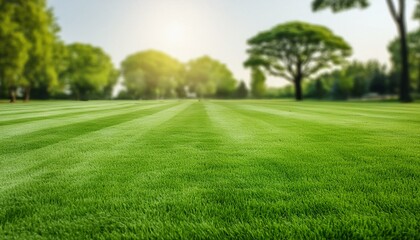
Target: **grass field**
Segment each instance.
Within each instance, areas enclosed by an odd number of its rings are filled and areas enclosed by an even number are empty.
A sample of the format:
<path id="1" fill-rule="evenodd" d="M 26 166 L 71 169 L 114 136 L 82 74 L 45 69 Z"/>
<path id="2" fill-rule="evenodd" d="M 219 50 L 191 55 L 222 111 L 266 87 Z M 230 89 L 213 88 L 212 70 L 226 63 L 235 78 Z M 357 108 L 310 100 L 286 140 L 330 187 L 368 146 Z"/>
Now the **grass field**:
<path id="1" fill-rule="evenodd" d="M 420 104 L 345 102 L 341 103 L 276 101 L 131 101 L 93 101 L 89 102 L 34 102 L 27 104 L 0 104 L 0 239 L 73 238 L 119 239 L 124 238 L 170 238 L 174 239 L 225 238 L 243 239 L 316 238 L 352 239 L 373 238 L 420 239 Z"/>

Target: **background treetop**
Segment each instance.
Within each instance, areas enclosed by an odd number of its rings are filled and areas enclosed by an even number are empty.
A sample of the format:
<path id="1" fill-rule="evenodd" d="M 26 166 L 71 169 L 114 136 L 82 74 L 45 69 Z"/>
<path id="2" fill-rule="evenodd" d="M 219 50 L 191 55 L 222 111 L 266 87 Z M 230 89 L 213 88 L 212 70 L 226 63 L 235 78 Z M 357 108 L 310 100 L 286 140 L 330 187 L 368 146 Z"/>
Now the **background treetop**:
<path id="1" fill-rule="evenodd" d="M 365 8 L 369 6 L 369 1 L 367 0 L 343 0 L 339 1 L 335 0 L 314 0 L 312 3 L 312 9 L 315 11 L 321 10 L 329 8 L 334 12 L 338 12 L 349 9 L 354 8 Z"/>
<path id="2" fill-rule="evenodd" d="M 88 100 L 93 93 L 98 92 L 102 92 L 105 87 L 111 82 L 115 82 L 115 70 L 110 57 L 100 48 L 87 44 L 75 43 L 68 46 L 68 54 L 67 58 L 68 64 L 63 75 L 66 81 L 70 86 L 73 93 L 77 98 L 83 100 Z"/>
<path id="3" fill-rule="evenodd" d="M 246 66 L 254 67 L 259 66 L 264 68 L 272 75 L 282 77 L 294 83 L 296 90 L 296 100 L 302 100 L 301 89 L 301 81 L 323 69 L 342 63 L 345 58 L 351 55 L 352 50 L 349 44 L 342 38 L 336 35 L 326 27 L 297 21 L 278 25 L 271 29 L 260 33 L 248 40 L 250 57 L 245 63 Z"/>
<path id="4" fill-rule="evenodd" d="M 200 97 L 215 95 L 217 97 L 225 98 L 230 97 L 233 95 L 237 84 L 237 80 L 233 76 L 232 72 L 228 68 L 226 65 L 218 61 L 207 56 L 203 56 L 196 59 L 191 60 L 187 65 L 186 79 L 186 83 L 190 90 L 196 93 Z"/>
<path id="5" fill-rule="evenodd" d="M 250 57 L 245 63 L 246 66 L 254 66 L 258 65 L 267 68 L 272 75 L 280 76 L 292 81 L 298 73 L 297 67 L 302 67 L 301 73 L 307 76 L 316 72 L 321 68 L 340 63 L 344 57 L 351 55 L 352 51 L 351 47 L 340 37 L 336 35 L 326 27 L 296 21 L 278 25 L 271 29 L 260 33 L 247 42 L 252 47 L 248 50 Z"/>
<path id="6" fill-rule="evenodd" d="M 121 64 L 123 79 L 124 77 L 124 84 L 127 89 L 127 92 L 136 99 L 142 98 L 151 99 L 155 98 L 168 97 L 179 94 L 179 88 L 183 80 L 182 75 L 184 68 L 181 62 L 170 56 L 162 52 L 155 50 L 147 50 L 130 55 Z"/>
<path id="7" fill-rule="evenodd" d="M 274 41 L 277 49 L 279 47 L 300 55 L 305 55 L 309 58 L 306 60 L 310 60 L 311 55 L 317 53 L 317 51 L 334 52 L 333 61 L 337 60 L 336 55 L 343 56 L 347 56 L 351 55 L 351 48 L 349 44 L 345 42 L 343 38 L 334 34 L 331 30 L 323 26 L 296 21 L 278 25 L 271 29 L 260 33 L 256 36 L 247 41 L 249 45 L 256 46 L 260 45 L 262 49 L 267 49 L 267 46 L 271 44 L 273 48 Z M 266 51 L 269 55 L 270 52 Z M 341 50 L 336 52 L 335 50 Z"/>

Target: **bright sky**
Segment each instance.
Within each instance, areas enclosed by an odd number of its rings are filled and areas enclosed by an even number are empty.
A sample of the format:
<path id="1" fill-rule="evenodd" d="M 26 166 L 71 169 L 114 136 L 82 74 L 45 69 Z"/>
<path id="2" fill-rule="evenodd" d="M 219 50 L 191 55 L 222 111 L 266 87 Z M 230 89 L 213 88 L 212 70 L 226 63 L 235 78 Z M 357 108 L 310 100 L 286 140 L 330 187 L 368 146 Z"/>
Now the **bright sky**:
<path id="1" fill-rule="evenodd" d="M 266 30 L 280 23 L 296 20 L 325 25 L 349 42 L 353 47 L 354 53 L 353 58 L 360 60 L 377 59 L 386 64 L 389 60 L 387 45 L 397 34 L 395 25 L 391 19 L 385 0 L 372 0 L 372 6 L 366 10 L 353 10 L 333 15 L 329 10 L 316 13 L 311 12 L 311 0 L 201 0 L 49 0 L 49 5 L 53 7 L 59 23 L 62 28 L 61 36 L 66 43 L 79 42 L 91 44 L 102 47 L 113 59 L 116 66 L 120 66 L 120 62 L 128 55 L 142 50 L 155 49 L 163 51 L 184 62 L 204 55 L 208 55 L 228 65 L 237 79 L 249 81 L 249 71 L 243 68 L 242 64 L 246 57 L 246 40 L 261 31 Z M 407 0 L 407 10 L 408 28 L 413 29 L 418 26 L 417 22 L 412 21 L 411 17 L 415 4 L 415 0 Z M 269 85 L 274 86 L 282 85 L 286 82 L 279 79 L 269 78 Z"/>

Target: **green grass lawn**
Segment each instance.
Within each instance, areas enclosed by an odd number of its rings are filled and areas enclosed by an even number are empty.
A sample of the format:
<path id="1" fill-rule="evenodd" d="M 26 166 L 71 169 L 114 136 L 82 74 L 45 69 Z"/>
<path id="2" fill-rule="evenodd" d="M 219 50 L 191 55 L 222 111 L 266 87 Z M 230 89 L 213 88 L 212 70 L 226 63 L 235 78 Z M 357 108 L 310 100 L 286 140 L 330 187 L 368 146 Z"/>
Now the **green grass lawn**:
<path id="1" fill-rule="evenodd" d="M 26 104 L 0 104 L 0 239 L 73 238 L 119 239 L 124 238 L 170 238 L 174 239 L 223 238 L 243 239 L 316 238 L 352 239 L 373 238 L 420 239 L 420 104 L 345 102 L 341 103 L 274 101 L 119 101 L 64 102 L 34 102 Z"/>

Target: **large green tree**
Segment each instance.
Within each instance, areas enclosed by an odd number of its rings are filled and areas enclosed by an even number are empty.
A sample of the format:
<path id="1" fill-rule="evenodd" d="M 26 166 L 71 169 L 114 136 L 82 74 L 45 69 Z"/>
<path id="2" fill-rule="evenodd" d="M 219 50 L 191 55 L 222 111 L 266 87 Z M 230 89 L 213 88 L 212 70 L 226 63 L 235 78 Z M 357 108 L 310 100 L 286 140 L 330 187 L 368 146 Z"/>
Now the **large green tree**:
<path id="1" fill-rule="evenodd" d="M 190 61 L 187 65 L 186 79 L 186 83 L 188 87 L 190 92 L 195 92 L 199 98 L 210 96 L 214 96 L 224 98 L 232 97 L 236 89 L 237 81 L 233 76 L 232 72 L 228 68 L 227 66 L 222 63 L 207 56 L 204 56 L 197 59 Z"/>
<path id="2" fill-rule="evenodd" d="M 148 99 L 170 97 L 181 94 L 177 91 L 183 83 L 183 65 L 177 60 L 162 52 L 153 50 L 148 50 L 128 56 L 121 64 L 122 75 L 124 79 L 124 84 L 127 90 L 127 94 L 136 100 L 141 98 Z"/>
<path id="3" fill-rule="evenodd" d="M 248 40 L 250 57 L 244 64 L 252 67 L 259 66 L 264 67 L 271 75 L 282 77 L 292 82 L 295 87 L 295 97 L 297 101 L 302 100 L 302 81 L 323 69 L 342 63 L 345 58 L 351 54 L 351 47 L 340 37 L 336 35 L 327 28 L 322 26 L 301 22 L 291 22 L 278 25 L 267 31 L 262 32 Z"/>
<path id="4" fill-rule="evenodd" d="M 69 66 L 70 62 L 69 48 L 62 40 L 57 38 L 54 47 L 54 52 L 53 56 L 54 62 L 54 67 L 57 74 L 58 83 L 55 87 L 50 87 L 46 85 L 41 85 L 40 87 L 32 89 L 34 90 L 32 94 L 39 99 L 46 99 L 55 94 L 65 92 L 66 87 L 70 85 L 66 80 L 67 70 Z"/>
<path id="5" fill-rule="evenodd" d="M 29 1 L 23 0 L 15 0 L 19 3 L 17 19 L 22 30 L 25 34 L 25 38 L 30 42 L 30 47 L 28 50 L 28 60 L 25 65 L 24 74 L 24 78 L 21 86 L 24 88 L 25 100 L 29 100 L 32 87 L 37 87 L 41 85 L 47 86 L 50 88 L 57 86 L 58 82 L 57 74 L 55 70 L 54 59 L 54 46 L 56 42 L 57 35 L 59 28 L 55 21 L 52 10 L 47 8 L 46 0 L 33 0 Z"/>
<path id="6" fill-rule="evenodd" d="M 398 8 L 393 0 L 386 0 L 389 9 L 392 17 L 397 26 L 398 31 L 400 40 L 401 70 L 400 91 L 399 95 L 400 101 L 405 102 L 412 102 L 412 99 L 410 95 L 409 64 L 408 60 L 409 56 L 408 48 L 407 43 L 407 35 L 405 15 L 406 1 L 404 0 L 398 0 Z M 314 0 L 312 3 L 312 7 L 314 11 L 316 11 L 328 8 L 332 9 L 333 12 L 339 12 L 347 9 L 354 8 L 365 8 L 369 6 L 370 1 L 366 0 Z"/>
<path id="7" fill-rule="evenodd" d="M 69 85 L 74 96 L 79 100 L 88 100 L 92 94 L 103 91 L 106 86 L 112 81 L 115 73 L 115 70 L 110 58 L 101 48 L 95 47 L 88 44 L 75 43 L 68 46 L 68 50 L 67 67 L 63 74 L 62 74 L 66 81 Z"/>
<path id="8" fill-rule="evenodd" d="M 25 100 L 29 100 L 31 88 L 41 85 L 53 86 L 57 84 L 57 75 L 55 70 L 53 57 L 54 47 L 59 29 L 56 23 L 51 9 L 47 8 L 46 0 L 33 0 L 29 1 L 25 0 L 0 0 L 1 24 L 2 31 L 0 40 L 2 43 L 1 50 L 5 55 L 1 56 L 4 62 L 8 62 L 16 67 L 8 66 L 4 67 L 7 76 L 3 77 L 9 86 L 11 101 L 15 101 L 15 91 L 17 87 L 23 87 L 25 95 Z M 14 54 L 4 53 L 8 51 L 14 51 Z M 20 68 L 23 63 L 23 69 Z"/>
<path id="9" fill-rule="evenodd" d="M 19 23 L 15 20 L 18 13 L 17 9 L 18 5 L 12 3 L 4 0 L 0 0 L 0 74 L 0 84 L 2 88 L 8 89 L 8 91 L 10 102 L 16 102 L 16 90 L 23 80 L 23 73 L 28 57 L 29 42 L 25 37 L 24 33 L 20 27 Z"/>

